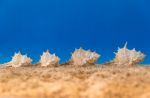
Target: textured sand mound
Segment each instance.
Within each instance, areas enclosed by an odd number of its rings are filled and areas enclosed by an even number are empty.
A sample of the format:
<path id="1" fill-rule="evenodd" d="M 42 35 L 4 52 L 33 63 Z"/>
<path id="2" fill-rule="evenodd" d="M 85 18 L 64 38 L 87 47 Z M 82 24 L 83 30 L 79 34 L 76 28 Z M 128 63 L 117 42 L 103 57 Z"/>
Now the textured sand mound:
<path id="1" fill-rule="evenodd" d="M 150 98 L 150 93 L 149 95 L 150 89 L 150 67 L 139 66 L 133 67 L 123 67 L 103 66 L 95 67 L 97 66 L 85 67 L 61 66 L 62 67 L 21 67 L 17 68 L 7 67 L 0 67 L 0 98 Z"/>

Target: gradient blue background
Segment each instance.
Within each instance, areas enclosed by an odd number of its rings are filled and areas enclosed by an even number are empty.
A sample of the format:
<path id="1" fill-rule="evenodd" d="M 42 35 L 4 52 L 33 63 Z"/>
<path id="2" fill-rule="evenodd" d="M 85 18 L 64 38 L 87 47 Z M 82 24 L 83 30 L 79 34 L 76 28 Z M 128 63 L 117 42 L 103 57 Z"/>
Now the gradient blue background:
<path id="1" fill-rule="evenodd" d="M 44 50 L 49 49 L 52 53 L 56 53 L 61 59 L 61 63 L 67 61 L 70 57 L 70 53 L 76 48 L 82 47 L 86 49 L 90 49 L 97 52 L 101 54 L 102 56 L 98 62 L 103 63 L 112 59 L 114 56 L 113 52 L 117 50 L 118 46 L 123 46 L 126 41 L 128 41 L 128 48 L 135 48 L 142 51 L 147 55 L 145 61 L 142 63 L 150 63 L 150 48 L 149 44 L 150 40 L 150 0 L 0 0 L 0 62 L 2 63 L 10 60 L 15 51 L 21 51 L 28 54 L 36 62 L 39 58 L 39 56 Z"/>

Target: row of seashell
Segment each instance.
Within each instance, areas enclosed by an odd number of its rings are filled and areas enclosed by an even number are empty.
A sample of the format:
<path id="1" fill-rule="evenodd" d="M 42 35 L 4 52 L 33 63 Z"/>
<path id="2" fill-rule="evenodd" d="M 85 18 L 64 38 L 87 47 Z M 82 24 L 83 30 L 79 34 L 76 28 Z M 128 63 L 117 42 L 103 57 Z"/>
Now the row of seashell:
<path id="1" fill-rule="evenodd" d="M 137 51 L 134 49 L 131 50 L 127 49 L 127 44 L 124 44 L 126 45 L 122 48 L 119 48 L 114 59 L 110 62 L 114 62 L 110 64 L 119 65 L 134 65 L 138 63 L 143 60 L 144 60 L 145 55 L 139 51 Z M 85 50 L 81 48 L 77 49 L 73 52 L 70 60 L 65 64 L 70 64 L 74 65 L 79 66 L 87 65 L 96 63 L 96 62 L 100 57 L 101 55 L 95 52 L 93 52 L 89 50 Z M 31 65 L 32 59 L 28 57 L 26 56 L 28 55 L 23 55 L 19 52 L 20 53 L 15 53 L 10 62 L 3 64 L 3 65 L 7 66 L 16 67 L 27 66 Z M 37 63 L 41 66 L 46 66 L 44 67 L 50 66 L 54 66 L 59 65 L 60 58 L 54 54 L 50 54 L 50 53 L 48 50 L 42 54 L 39 62 Z"/>

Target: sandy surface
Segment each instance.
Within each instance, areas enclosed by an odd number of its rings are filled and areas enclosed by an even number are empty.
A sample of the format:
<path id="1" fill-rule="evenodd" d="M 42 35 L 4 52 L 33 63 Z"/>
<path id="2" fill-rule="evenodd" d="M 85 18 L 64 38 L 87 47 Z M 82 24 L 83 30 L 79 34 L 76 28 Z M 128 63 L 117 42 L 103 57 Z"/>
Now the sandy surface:
<path id="1" fill-rule="evenodd" d="M 123 67 L 102 66 L 82 67 L 78 67 L 68 66 L 70 65 L 51 68 L 53 67 L 22 67 L 18 68 L 6 67 L 0 67 L 0 98 L 150 98 L 150 67 L 145 66 L 127 67 L 121 68 Z"/>

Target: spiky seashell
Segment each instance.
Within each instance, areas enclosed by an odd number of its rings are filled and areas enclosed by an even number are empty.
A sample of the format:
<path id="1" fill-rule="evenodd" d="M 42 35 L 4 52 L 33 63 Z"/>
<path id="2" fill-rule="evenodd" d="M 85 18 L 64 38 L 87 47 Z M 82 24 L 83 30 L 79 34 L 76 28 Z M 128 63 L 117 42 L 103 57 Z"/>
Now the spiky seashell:
<path id="1" fill-rule="evenodd" d="M 27 55 L 23 55 L 19 52 L 17 53 L 15 53 L 14 56 L 13 56 L 11 61 L 5 64 L 8 66 L 17 67 L 26 66 L 31 64 L 32 60 L 31 58 L 27 57 Z"/>
<path id="2" fill-rule="evenodd" d="M 40 62 L 41 66 L 54 66 L 58 65 L 60 60 L 59 57 L 54 54 L 50 54 L 48 50 L 45 52 L 44 51 L 41 57 Z"/>
<path id="3" fill-rule="evenodd" d="M 116 54 L 115 52 L 116 56 L 114 60 L 114 63 L 118 65 L 134 65 L 142 61 L 143 60 L 144 60 L 145 55 L 139 51 L 137 51 L 134 49 L 131 50 L 127 49 L 127 42 L 124 47 L 120 49 L 121 48 L 119 48 L 117 53 Z"/>
<path id="4" fill-rule="evenodd" d="M 77 49 L 73 52 L 75 53 L 72 53 L 71 61 L 73 62 L 73 65 L 77 65 L 80 66 L 88 64 L 93 64 L 97 61 L 100 56 L 100 55 L 95 52 L 91 52 L 90 50 L 87 51 L 81 48 L 79 49 Z"/>

